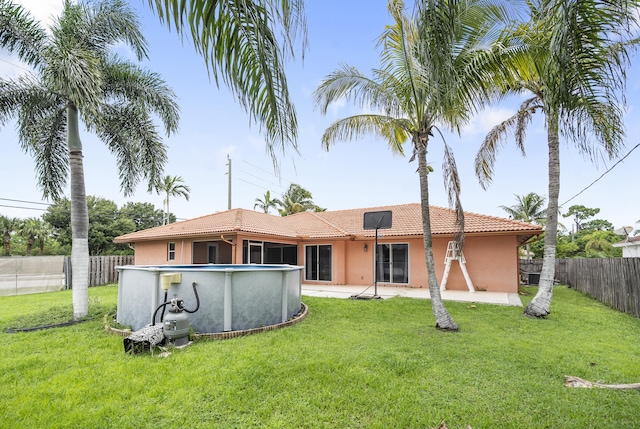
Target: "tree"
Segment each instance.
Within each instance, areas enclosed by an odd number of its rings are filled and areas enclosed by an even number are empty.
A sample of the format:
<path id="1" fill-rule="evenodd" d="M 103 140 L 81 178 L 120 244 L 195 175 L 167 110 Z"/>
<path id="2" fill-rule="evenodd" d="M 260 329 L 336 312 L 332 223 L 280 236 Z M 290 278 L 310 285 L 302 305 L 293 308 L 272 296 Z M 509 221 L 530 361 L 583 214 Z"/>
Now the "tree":
<path id="1" fill-rule="evenodd" d="M 115 254 L 131 254 L 130 250 L 125 245 L 113 243 L 113 239 L 118 236 L 136 231 L 135 221 L 118 211 L 117 205 L 112 201 L 104 198 L 88 195 L 87 203 L 89 223 L 88 238 L 88 247 L 90 255 Z M 43 217 L 53 227 L 53 234 L 62 246 L 68 246 L 72 244 L 71 208 L 71 203 L 69 199 L 64 198 L 49 207 Z"/>
<path id="2" fill-rule="evenodd" d="M 294 107 L 289 95 L 284 65 L 287 58 L 294 57 L 297 38 L 301 39 L 302 52 L 306 51 L 306 20 L 304 0 L 244 0 L 239 2 L 227 0 L 211 2 L 204 0 L 193 0 L 189 2 L 178 0 L 147 0 L 150 6 L 168 27 L 174 26 L 180 35 L 189 30 L 196 50 L 203 56 L 210 72 L 218 83 L 220 78 L 227 85 L 250 116 L 251 121 L 258 123 L 266 135 L 266 149 L 277 166 L 276 149 L 280 147 L 283 153 L 288 146 L 297 151 L 297 121 Z"/>
<path id="3" fill-rule="evenodd" d="M 156 209 L 154 205 L 150 203 L 128 202 L 119 209 L 119 216 L 125 218 L 132 220 L 135 225 L 135 231 L 147 229 L 163 225 L 164 214 L 163 210 Z M 175 222 L 175 216 L 170 213 L 169 223 Z"/>
<path id="4" fill-rule="evenodd" d="M 33 67 L 34 73 L 14 79 L 0 79 L 0 123 L 17 118 L 19 143 L 35 160 L 37 178 L 45 198 L 59 199 L 70 175 L 71 202 L 73 293 L 74 318 L 79 319 L 88 313 L 88 221 L 79 122 L 83 122 L 88 131 L 95 133 L 117 158 L 122 190 L 129 195 L 141 179 L 147 179 L 150 188 L 160 175 L 166 160 L 166 149 L 153 122 L 152 113 L 161 121 L 168 135 L 176 131 L 178 124 L 178 109 L 173 92 L 160 77 L 112 54 L 109 49 L 118 44 L 128 46 L 139 61 L 147 57 L 146 41 L 140 31 L 137 17 L 124 0 L 109 0 L 75 4 L 68 0 L 64 1 L 62 13 L 47 32 L 20 6 L 15 5 L 9 0 L 0 0 L 0 43 L 8 50 L 17 53 L 20 59 Z"/>
<path id="5" fill-rule="evenodd" d="M 256 198 L 254 206 L 254 211 L 258 207 L 264 211 L 264 213 L 269 213 L 269 208 L 277 208 L 277 199 L 271 199 L 271 195 L 269 190 L 267 190 L 264 195 L 263 199 Z"/>
<path id="6" fill-rule="evenodd" d="M 610 156 L 614 156 L 622 145 L 623 129 L 622 120 L 623 92 L 632 31 L 637 31 L 636 0 L 616 2 L 608 0 L 536 0 L 527 2 L 530 9 L 529 22 L 515 24 L 504 33 L 498 45 L 504 54 L 501 67 L 493 80 L 500 94 L 519 93 L 530 94 L 513 117 L 494 127 L 485 139 L 476 158 L 476 174 L 485 188 L 490 183 L 497 152 L 512 129 L 518 149 L 524 154 L 525 131 L 535 112 L 544 114 L 549 157 L 548 166 L 548 198 L 544 258 L 538 293 L 525 309 L 525 314 L 534 317 L 544 317 L 549 314 L 554 282 L 560 175 L 560 160 L 559 143 L 561 134 L 577 145 L 580 151 L 594 156 L 599 152 L 596 143 Z"/>
<path id="7" fill-rule="evenodd" d="M 282 196 L 282 199 L 274 199 L 273 202 L 279 206 L 278 211 L 281 216 L 285 216 L 306 211 L 323 211 L 325 210 L 313 203 L 312 195 L 311 192 L 297 184 L 292 183 L 287 190 Z"/>
<path id="8" fill-rule="evenodd" d="M 42 255 L 44 248 L 44 241 L 48 233 L 48 229 L 44 222 L 39 219 L 31 217 L 31 218 L 23 219 L 18 223 L 17 232 L 27 240 L 26 256 L 31 256 L 33 246 L 38 239 L 40 242 L 40 250 Z"/>
<path id="9" fill-rule="evenodd" d="M 569 208 L 567 213 L 562 216 L 565 217 L 574 216 L 574 222 L 576 227 L 575 232 L 579 232 L 583 227 L 582 222 L 585 220 L 594 216 L 600 212 L 600 208 L 588 208 L 582 205 L 573 205 Z"/>
<path id="10" fill-rule="evenodd" d="M 489 57 L 489 52 L 483 48 L 496 23 L 487 5 L 498 2 L 464 1 L 426 1 L 418 3 L 416 20 L 404 14 L 404 2 L 391 0 L 388 8 L 395 22 L 386 28 L 379 41 L 382 47 L 381 66 L 368 77 L 355 68 L 345 65 L 325 78 L 315 92 L 315 103 L 325 115 L 331 103 L 345 98 L 376 113 L 355 115 L 334 122 L 323 132 L 322 143 L 327 150 L 338 141 L 355 139 L 367 134 L 376 135 L 387 142 L 392 152 L 404 155 L 403 144 L 408 141 L 412 144 L 413 159 L 418 159 L 425 256 L 433 311 L 437 327 L 444 330 L 458 330 L 458 326 L 443 305 L 435 271 L 429 205 L 427 150 L 429 140 L 439 129 L 440 123 L 455 130 L 468 119 L 473 103 L 481 100 L 483 80 L 480 76 L 482 63 Z M 444 140 L 444 154 L 443 171 L 450 204 L 455 207 L 460 234 L 458 238 L 462 244 L 464 216 L 459 196 L 460 184 L 452 151 Z M 498 7 L 492 11 L 503 11 Z"/>
<path id="11" fill-rule="evenodd" d="M 11 218 L 4 216 L 0 216 L 0 227 L 2 232 L 5 249 L 5 256 L 11 256 L 11 237 L 13 233 L 17 230 L 19 220 L 15 218 Z"/>
<path id="12" fill-rule="evenodd" d="M 533 192 L 528 194 L 523 196 L 515 195 L 518 203 L 512 206 L 499 206 L 504 210 L 514 219 L 526 222 L 544 225 L 544 220 L 546 216 L 546 211 L 544 208 L 545 198 Z M 526 247 L 527 259 L 531 259 L 530 243 L 528 241 L 525 245 Z"/>
<path id="13" fill-rule="evenodd" d="M 187 185 L 181 184 L 185 181 L 181 176 L 171 176 L 167 175 L 155 185 L 156 190 L 158 194 L 163 193 L 165 194 L 165 198 L 163 202 L 164 215 L 163 220 L 163 225 L 169 224 L 171 219 L 170 218 L 169 201 L 172 196 L 183 196 L 188 202 L 189 200 L 190 189 Z"/>
<path id="14" fill-rule="evenodd" d="M 515 194 L 517 204 L 510 206 L 500 206 L 500 208 L 507 212 L 510 216 L 513 219 L 541 225 L 546 217 L 546 211 L 544 208 L 545 198 L 533 192 L 529 193 L 529 194 L 522 196 Z"/>

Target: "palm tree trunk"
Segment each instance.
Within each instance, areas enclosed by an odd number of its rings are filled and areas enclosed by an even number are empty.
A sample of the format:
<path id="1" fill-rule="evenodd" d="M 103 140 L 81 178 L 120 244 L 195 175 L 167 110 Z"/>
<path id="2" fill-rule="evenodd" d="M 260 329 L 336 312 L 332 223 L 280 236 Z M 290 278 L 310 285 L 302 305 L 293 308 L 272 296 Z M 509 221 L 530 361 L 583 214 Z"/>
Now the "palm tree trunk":
<path id="1" fill-rule="evenodd" d="M 550 307 L 553 291 L 555 272 L 556 248 L 558 217 L 558 206 L 560 182 L 560 167 L 558 121 L 558 113 L 547 113 L 548 129 L 549 167 L 549 185 L 548 183 L 549 196 L 545 229 L 545 237 L 542 269 L 537 293 L 534 298 L 525 309 L 525 315 L 533 317 L 544 317 L 550 314 Z"/>
<path id="2" fill-rule="evenodd" d="M 432 304 L 432 308 L 436 323 L 436 328 L 443 330 L 454 331 L 458 331 L 459 327 L 448 312 L 443 304 L 435 271 L 435 264 L 432 246 L 432 234 L 430 222 L 429 197 L 428 186 L 428 178 L 426 156 L 427 136 L 413 143 L 417 146 L 418 167 L 420 183 L 421 203 L 423 230 L 423 239 L 428 277 L 428 285 Z"/>
<path id="3" fill-rule="evenodd" d="M 5 256 L 10 256 L 10 241 L 11 237 L 10 234 L 5 234 L 4 237 L 5 252 Z"/>
<path id="4" fill-rule="evenodd" d="M 34 242 L 34 239 L 31 237 L 29 237 L 27 241 L 26 255 L 31 257 L 31 253 Z"/>
<path id="5" fill-rule="evenodd" d="M 72 249 L 71 255 L 72 269 L 72 295 L 74 318 L 79 319 L 88 314 L 88 271 L 89 265 L 88 230 L 89 226 L 83 167 L 82 145 L 80 139 L 78 127 L 78 110 L 71 104 L 67 107 L 68 127 L 68 145 L 70 161 L 71 205 Z"/>

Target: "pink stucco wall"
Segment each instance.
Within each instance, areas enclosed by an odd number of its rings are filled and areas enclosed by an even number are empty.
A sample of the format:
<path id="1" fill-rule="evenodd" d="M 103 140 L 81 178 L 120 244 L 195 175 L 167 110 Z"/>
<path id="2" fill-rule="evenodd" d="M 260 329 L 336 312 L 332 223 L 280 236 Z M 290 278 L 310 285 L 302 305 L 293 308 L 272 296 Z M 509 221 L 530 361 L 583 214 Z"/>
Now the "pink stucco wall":
<path id="1" fill-rule="evenodd" d="M 490 234 L 482 236 L 467 236 L 464 249 L 469 274 L 473 283 L 477 290 L 517 292 L 519 275 L 517 240 L 515 235 Z M 367 286 L 373 284 L 374 248 L 374 241 L 340 239 L 328 240 L 304 240 L 298 243 L 298 265 L 305 265 L 305 244 L 328 244 L 332 246 L 332 281 L 316 283 L 339 285 L 358 285 Z M 167 241 L 157 242 L 139 242 L 135 244 L 135 264 L 140 265 L 169 264 L 191 264 L 193 260 L 193 239 L 178 239 L 172 241 L 176 244 L 175 260 L 171 261 L 167 259 Z M 425 257 L 422 238 L 406 237 L 381 239 L 378 243 L 407 243 L 409 247 L 409 283 L 400 286 L 420 287 L 428 287 Z M 435 236 L 433 242 L 433 247 L 437 278 L 440 285 L 445 266 L 444 261 L 448 241 L 453 238 Z M 453 262 L 447 286 L 451 290 L 468 290 L 457 261 Z M 246 239 L 279 242 L 284 241 L 274 237 L 237 236 L 232 238 L 235 243 L 236 262 L 242 262 L 242 240 Z M 197 241 L 204 241 L 201 237 Z"/>
<path id="2" fill-rule="evenodd" d="M 492 235 L 490 236 L 470 236 L 466 238 L 464 252 L 467 269 L 476 290 L 511 292 L 518 292 L 519 275 L 517 242 L 515 235 Z M 333 244 L 333 278 L 331 282 L 315 282 L 320 283 L 340 285 L 370 285 L 374 283 L 374 241 L 354 241 L 343 240 L 332 243 L 328 241 L 309 243 L 310 244 Z M 426 262 L 422 238 L 394 238 L 379 240 L 379 243 L 406 243 L 409 247 L 409 283 L 401 286 L 428 288 Z M 440 285 L 444 273 L 446 248 L 451 237 L 434 237 L 433 248 L 437 278 Z M 459 263 L 454 261 L 452 264 L 446 289 L 455 290 L 468 290 Z M 304 265 L 304 245 L 299 247 L 300 265 Z M 380 281 L 378 285 L 386 285 Z M 367 250 L 363 249 L 366 243 Z"/>

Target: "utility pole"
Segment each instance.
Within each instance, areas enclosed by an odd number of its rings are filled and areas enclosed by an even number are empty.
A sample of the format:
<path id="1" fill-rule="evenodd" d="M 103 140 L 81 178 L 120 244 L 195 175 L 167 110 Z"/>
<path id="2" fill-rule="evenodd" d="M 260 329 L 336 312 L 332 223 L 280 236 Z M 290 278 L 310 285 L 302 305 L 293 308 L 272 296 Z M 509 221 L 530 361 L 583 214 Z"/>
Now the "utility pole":
<path id="1" fill-rule="evenodd" d="M 231 210 L 232 206 L 232 171 L 231 166 L 232 164 L 229 155 L 227 155 L 228 163 L 228 193 L 228 210 Z"/>

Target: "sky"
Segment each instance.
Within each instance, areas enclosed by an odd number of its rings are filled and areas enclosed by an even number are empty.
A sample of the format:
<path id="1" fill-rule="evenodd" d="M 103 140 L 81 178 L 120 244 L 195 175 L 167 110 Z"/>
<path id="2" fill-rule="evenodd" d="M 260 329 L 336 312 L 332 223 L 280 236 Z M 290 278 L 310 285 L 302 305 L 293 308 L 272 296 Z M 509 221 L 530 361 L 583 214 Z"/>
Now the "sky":
<path id="1" fill-rule="evenodd" d="M 385 26 L 391 22 L 386 0 L 307 0 L 308 36 L 309 47 L 302 62 L 299 57 L 287 64 L 287 80 L 298 115 L 299 131 L 299 155 L 293 152 L 279 153 L 280 175 L 276 174 L 258 125 L 252 123 L 225 86 L 218 87 L 209 77 L 204 61 L 194 50 L 190 42 L 169 31 L 148 8 L 146 0 L 130 0 L 131 6 L 138 12 L 144 34 L 149 44 L 149 60 L 142 63 L 145 67 L 160 74 L 175 91 L 181 111 L 180 132 L 165 139 L 169 158 L 164 174 L 182 177 L 191 190 L 189 202 L 181 197 L 172 197 L 170 209 L 180 220 L 228 210 L 228 157 L 231 161 L 231 208 L 254 209 L 255 202 L 268 191 L 277 198 L 294 182 L 311 191 L 315 204 L 329 210 L 364 208 L 420 202 L 417 162 L 409 163 L 409 157 L 393 155 L 384 142 L 372 137 L 338 143 L 325 152 L 321 145 L 321 135 L 334 120 L 362 112 L 358 106 L 342 103 L 332 105 L 325 117 L 313 105 L 312 94 L 323 78 L 344 62 L 368 73 L 380 63 L 377 41 Z M 501 205 L 511 206 L 516 203 L 516 196 L 534 192 L 547 197 L 547 159 L 546 136 L 543 119 L 539 117 L 528 128 L 526 144 L 527 156 L 523 157 L 510 139 L 498 155 L 493 183 L 486 191 L 481 188 L 474 173 L 474 158 L 487 131 L 515 112 L 522 98 L 515 97 L 479 112 L 458 134 L 445 132 L 445 139 L 454 152 L 462 186 L 461 200 L 465 211 L 502 217 L 508 217 Z M 579 153 L 570 142 L 562 141 L 560 202 L 562 214 L 573 204 L 601 209 L 596 218 L 608 220 L 617 228 L 640 221 L 640 200 L 637 188 L 640 181 L 640 147 L 601 178 L 596 180 L 619 160 L 600 159 L 596 163 Z M 0 127 L 0 157 L 1 161 L 0 214 L 12 217 L 39 217 L 48 203 L 37 186 L 33 160 L 20 150 L 14 122 Z M 161 209 L 164 196 L 146 193 L 146 184 L 139 185 L 134 195 L 126 197 L 121 193 L 115 159 L 96 137 L 86 132 L 82 134 L 86 188 L 87 194 L 109 199 L 121 206 L 129 201 L 148 202 Z M 640 63 L 636 54 L 628 74 L 626 128 L 626 146 L 620 151 L 623 157 L 640 142 Z M 429 175 L 430 204 L 449 207 L 442 178 L 442 140 L 436 136 L 429 143 L 428 161 L 435 171 Z M 42 22 L 48 24 L 52 16 L 59 14 L 63 0 L 19 0 Z M 27 67 L 5 51 L 0 49 L 0 76 L 11 77 L 23 73 Z M 125 58 L 134 59 L 124 47 L 116 47 L 116 51 Z M 560 218 L 561 222 L 570 229 L 571 219 Z"/>

